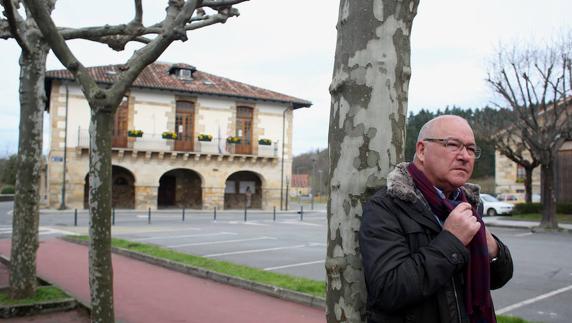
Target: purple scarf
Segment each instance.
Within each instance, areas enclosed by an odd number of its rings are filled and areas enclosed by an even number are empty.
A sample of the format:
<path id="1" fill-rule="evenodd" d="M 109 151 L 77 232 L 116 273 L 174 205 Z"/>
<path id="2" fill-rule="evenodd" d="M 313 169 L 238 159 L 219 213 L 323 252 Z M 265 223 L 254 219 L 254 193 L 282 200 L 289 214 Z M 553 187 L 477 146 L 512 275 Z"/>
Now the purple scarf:
<path id="1" fill-rule="evenodd" d="M 473 214 L 482 225 L 467 247 L 470 253 L 470 258 L 465 271 L 465 303 L 467 312 L 472 323 L 496 323 L 490 292 L 490 265 L 485 230 L 485 226 L 475 207 L 472 210 Z M 447 199 L 441 198 L 433 184 L 428 179 L 423 172 L 418 169 L 413 163 L 410 163 L 407 169 L 417 187 L 425 198 L 435 215 L 444 223 L 447 217 L 457 204 Z M 460 202 L 468 202 L 463 190 L 460 190 Z"/>

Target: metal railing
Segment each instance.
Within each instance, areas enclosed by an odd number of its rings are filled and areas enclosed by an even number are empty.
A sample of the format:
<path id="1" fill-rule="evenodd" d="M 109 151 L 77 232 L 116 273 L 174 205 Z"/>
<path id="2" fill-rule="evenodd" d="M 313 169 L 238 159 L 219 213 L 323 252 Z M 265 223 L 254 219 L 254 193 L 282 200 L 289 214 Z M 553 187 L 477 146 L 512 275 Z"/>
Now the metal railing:
<path id="1" fill-rule="evenodd" d="M 225 138 L 214 138 L 210 141 L 200 141 L 195 138 L 191 149 L 187 149 L 177 150 L 176 139 L 167 139 L 163 138 L 162 134 L 156 133 L 145 133 L 140 137 L 134 137 L 127 147 L 112 147 L 115 148 L 121 148 L 129 150 L 146 151 L 185 151 L 204 154 L 219 155 L 228 155 L 237 154 L 236 144 L 228 143 Z M 246 155 L 254 155 L 261 157 L 272 157 L 274 158 L 278 156 L 278 146 L 276 141 L 268 145 L 264 145 L 256 143 L 252 143 L 252 153 Z M 78 129 L 78 135 L 77 146 L 80 148 L 89 148 L 89 134 L 88 129 Z M 259 151 L 255 154 L 254 151 L 256 145 Z"/>

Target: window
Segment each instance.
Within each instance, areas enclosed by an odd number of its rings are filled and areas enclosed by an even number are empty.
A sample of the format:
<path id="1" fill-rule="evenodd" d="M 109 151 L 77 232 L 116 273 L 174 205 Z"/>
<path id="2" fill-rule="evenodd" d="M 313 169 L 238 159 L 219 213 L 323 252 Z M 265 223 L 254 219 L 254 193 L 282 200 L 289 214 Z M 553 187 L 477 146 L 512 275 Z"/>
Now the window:
<path id="1" fill-rule="evenodd" d="M 185 80 L 192 80 L 192 71 L 188 69 L 179 69 L 177 75 L 180 79 Z"/>
<path id="2" fill-rule="evenodd" d="M 517 163 L 516 181 L 518 183 L 524 183 L 526 176 L 526 172 L 525 168 L 521 165 L 518 165 Z"/>

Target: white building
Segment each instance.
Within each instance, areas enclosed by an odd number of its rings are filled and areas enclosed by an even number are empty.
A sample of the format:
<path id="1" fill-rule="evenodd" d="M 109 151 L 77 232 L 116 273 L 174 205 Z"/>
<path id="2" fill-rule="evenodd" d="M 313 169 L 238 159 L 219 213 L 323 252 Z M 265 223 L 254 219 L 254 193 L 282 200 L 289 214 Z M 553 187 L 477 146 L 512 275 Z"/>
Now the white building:
<path id="1" fill-rule="evenodd" d="M 187 64 L 156 63 L 147 67 L 136 80 L 116 113 L 112 152 L 113 174 L 113 207 L 135 209 L 176 207 L 197 208 L 237 208 L 245 206 L 247 195 L 251 195 L 251 207 L 256 208 L 280 207 L 280 197 L 285 195 L 285 182 L 291 175 L 292 149 L 292 117 L 295 109 L 312 106 L 310 102 L 203 72 Z M 51 127 L 51 144 L 48 158 L 47 202 L 49 207 L 60 207 L 64 195 L 66 207 L 83 208 L 87 202 L 89 137 L 88 132 L 90 113 L 89 104 L 67 70 L 48 71 L 46 79 Z M 118 66 L 109 65 L 89 68 L 90 73 L 100 84 L 113 83 Z M 199 135 L 210 137 L 211 141 L 199 141 Z M 173 139 L 164 138 L 173 134 L 177 137 Z"/>

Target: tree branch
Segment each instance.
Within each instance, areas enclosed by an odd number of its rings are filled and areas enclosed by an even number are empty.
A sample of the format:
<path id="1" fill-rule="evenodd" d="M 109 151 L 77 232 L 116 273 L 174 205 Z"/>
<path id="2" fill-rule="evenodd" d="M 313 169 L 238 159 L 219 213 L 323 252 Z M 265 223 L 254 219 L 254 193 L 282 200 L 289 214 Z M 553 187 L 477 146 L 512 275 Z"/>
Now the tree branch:
<path id="1" fill-rule="evenodd" d="M 15 5 L 12 0 L 1 0 L 3 6 L 5 10 L 4 12 L 8 22 L 9 29 L 12 35 L 19 45 L 24 52 L 30 53 L 30 48 L 24 38 L 21 32 L 21 27 L 23 23 L 23 19 L 22 18 L 17 11 L 17 4 Z"/>
<path id="2" fill-rule="evenodd" d="M 233 5 L 248 1 L 250 0 L 203 0 L 201 4 L 197 7 L 199 8 L 208 7 L 213 9 L 217 9 L 221 7 L 229 7 Z"/>
<path id="3" fill-rule="evenodd" d="M 24 0 L 25 4 L 32 14 L 36 22 L 46 41 L 50 46 L 55 54 L 63 65 L 70 71 L 79 82 L 83 84 L 85 88 L 90 90 L 83 93 L 89 99 L 99 94 L 101 90 L 100 90 L 95 81 L 88 73 L 86 69 L 73 54 L 67 45 L 50 16 L 44 2 L 40 0 Z"/>
<path id="4" fill-rule="evenodd" d="M 143 13 L 143 11 L 142 0 L 135 0 L 135 16 L 132 22 L 135 24 L 140 25 L 142 25 Z"/>

